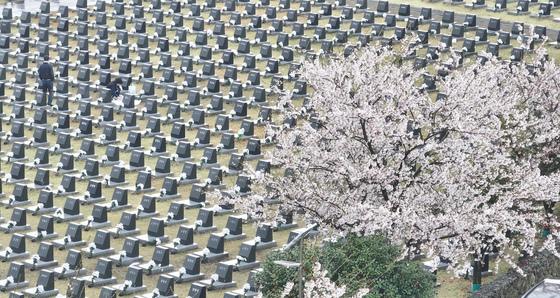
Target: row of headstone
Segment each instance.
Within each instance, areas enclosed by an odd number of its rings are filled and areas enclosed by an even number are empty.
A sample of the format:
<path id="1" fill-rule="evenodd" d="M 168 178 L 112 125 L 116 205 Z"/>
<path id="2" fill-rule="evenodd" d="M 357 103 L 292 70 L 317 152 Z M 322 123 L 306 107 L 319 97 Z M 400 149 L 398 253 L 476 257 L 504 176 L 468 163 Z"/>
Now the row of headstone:
<path id="1" fill-rule="evenodd" d="M 95 205 L 92 212 L 92 217 L 83 222 L 78 222 L 83 219 L 79 209 L 81 203 L 97 204 L 103 201 L 100 183 L 94 180 L 88 182 L 88 192 L 82 196 L 71 196 L 75 189 L 75 180 L 70 177 L 79 170 L 73 168 L 74 156 L 67 154 L 62 154 L 60 163 L 51 171 L 56 174 L 64 175 L 62 186 L 53 193 L 47 189 L 41 192 L 42 200 L 28 210 L 42 216 L 37 231 L 30 233 L 31 240 L 40 241 L 53 239 L 51 244 L 42 241 L 41 247 L 65 249 L 69 249 L 87 245 L 82 251 L 85 257 L 99 257 L 95 270 L 91 276 L 85 276 L 83 280 L 84 284 L 95 286 L 118 284 L 107 291 L 117 290 L 122 293 L 133 293 L 145 290 L 142 281 L 142 275 L 162 274 L 173 271 L 173 267 L 169 262 L 169 253 L 177 253 L 195 250 L 197 246 L 192 239 L 194 233 L 216 231 L 212 220 L 213 210 L 201 210 L 194 227 L 181 226 L 176 239 L 170 242 L 163 232 L 165 225 L 184 223 L 184 205 L 172 203 L 166 218 L 162 219 L 153 218 L 150 223 L 147 234 L 136 236 L 141 233 L 134 225 L 124 223 L 115 229 L 115 234 L 119 237 L 136 237 L 126 239 L 123 253 L 115 254 L 110 244 L 111 231 L 97 230 L 93 243 L 87 244 L 81 238 L 81 229 L 97 229 L 109 226 L 106 214 L 111 208 L 129 205 L 125 200 L 112 200 L 110 206 Z M 265 226 L 257 231 L 258 239 L 251 244 L 242 244 L 238 258 L 234 260 L 235 266 L 225 262 L 219 264 L 216 272 L 217 276 L 204 281 L 204 274 L 201 279 L 207 286 L 193 286 L 189 292 L 196 293 L 199 288 L 201 293 L 217 288 L 233 286 L 232 271 L 256 265 L 255 249 L 274 246 L 271 226 Z M 211 236 L 205 249 L 186 256 L 184 270 L 178 269 L 178 279 L 187 280 L 185 273 L 195 276 L 200 276 L 200 263 L 219 261 L 229 254 L 224 251 L 224 241 L 244 238 L 241 218 L 229 217 L 226 231 Z M 200 167 L 218 168 L 217 153 L 231 153 L 235 151 L 234 140 L 230 134 L 225 136 L 219 147 L 204 149 L 204 161 L 199 164 L 184 164 L 185 181 L 192 182 L 198 180 L 196 169 Z M 52 258 L 47 257 L 32 257 L 28 262 L 32 268 L 54 268 L 55 276 L 61 277 L 73 274 L 83 275 L 87 273 L 81 270 L 81 254 L 75 250 L 69 250 L 66 262 L 61 267 L 56 264 L 49 264 Z M 187 202 L 190 207 L 204 205 L 204 188 L 217 186 L 213 179 L 206 183 L 197 185 L 193 195 Z M 145 196 L 136 216 L 154 216 L 157 212 L 155 206 L 158 197 Z M 119 285 L 110 272 L 108 259 L 122 266 L 139 265 L 131 266 L 123 283 Z M 160 199 L 177 198 L 177 180 L 169 178 L 164 180 L 164 186 L 160 193 Z M 227 119 L 234 121 L 246 118 L 248 105 L 242 103 L 236 105 L 231 118 L 221 118 L 220 126 L 227 130 Z M 237 154 L 234 163 L 240 164 L 240 160 L 260 157 L 260 146 L 258 142 L 249 141 L 246 154 Z M 101 181 L 110 186 L 116 186 L 126 181 L 121 168 L 113 165 L 110 177 Z M 92 121 L 80 121 L 79 134 L 69 134 L 72 138 L 91 137 L 96 123 Z M 133 247 L 143 244 L 148 245 L 156 245 L 152 259 L 146 263 L 142 263 L 142 258 Z M 25 168 L 15 166 L 17 161 L 11 160 L 16 169 L 11 171 L 6 182 L 15 183 L 25 179 Z M 70 132 L 70 119 L 63 116 L 61 120 L 44 132 Z M 52 113 L 36 118 L 41 120 L 52 115 L 60 115 L 69 110 L 67 101 L 59 98 L 55 104 L 56 109 Z M 53 224 L 57 222 L 70 221 L 65 237 L 61 239 L 54 233 Z M 62 153 L 71 151 L 69 141 L 61 140 L 46 153 Z M 95 160 L 86 165 L 85 178 L 96 179 L 99 173 Z M 246 176 L 239 176 L 236 191 L 244 193 L 249 191 L 250 178 Z M 188 127 L 204 126 L 204 113 L 193 112 L 193 121 Z M 59 210 L 52 203 L 54 195 L 68 196 L 63 209 Z M 134 184 L 132 191 L 151 189 L 148 177 Z M 49 171 L 45 169 L 33 184 L 42 186 L 49 185 L 48 180 Z M 166 281 L 161 277 L 157 289 L 159 293 L 172 294 L 164 284 L 176 281 Z M 111 113 L 106 113 L 97 125 L 107 127 L 113 120 Z M 154 149 L 143 153 L 147 155 L 163 153 L 162 145 L 154 140 Z M 43 132 L 39 130 L 33 144 L 42 149 L 46 139 L 41 139 Z M 55 291 L 54 287 L 42 282 L 40 292 L 38 286 L 35 290 L 41 293 Z M 25 190 L 25 186 L 17 187 L 22 190 L 15 193 L 13 201 L 23 201 Z M 259 167 L 266 171 L 270 170 L 270 162 L 259 163 Z M 14 113 L 10 124 L 16 126 L 20 117 Z M 115 155 L 108 152 L 106 161 L 115 162 L 121 159 L 109 160 Z M 106 145 L 113 138 L 101 140 L 97 144 Z M 221 178 L 221 171 L 211 170 L 217 178 Z M 131 167 L 142 166 L 138 157 L 138 163 L 132 163 Z M 162 173 L 166 176 L 169 172 L 164 165 Z M 152 173 L 146 172 L 137 176 L 147 177 Z M 41 158 L 38 164 L 48 164 L 48 156 L 46 163 Z M 252 85 L 257 85 L 258 75 L 253 80 Z M 12 134 L 11 142 L 20 134 Z M 183 154 L 180 158 L 190 158 L 190 155 Z M 240 172 L 240 167 L 235 167 L 232 171 Z M 142 146 L 131 141 L 132 146 Z M 145 114 L 153 113 L 146 108 Z M 198 268 L 189 265 L 198 263 Z M 127 249 L 127 245 L 131 245 L 133 249 Z M 47 215 L 54 212 L 53 218 Z M 84 114 L 87 118 L 87 106 Z M 109 137 L 112 133 L 103 134 Z M 40 124 L 48 122 L 36 121 Z"/>
<path id="2" fill-rule="evenodd" d="M 444 13 L 444 21 L 453 19 L 451 14 L 448 14 Z M 448 16 L 451 15 L 450 17 L 445 17 Z M 469 18 L 469 16 L 466 17 Z M 516 27 L 515 25 L 514 28 Z M 545 29 L 546 31 L 546 28 Z"/>
<path id="3" fill-rule="evenodd" d="M 70 287 L 66 293 L 67 297 L 85 297 L 87 287 L 101 287 L 100 296 L 104 298 L 116 297 L 117 293 L 122 296 L 146 291 L 146 287 L 143 283 L 143 270 L 135 266 L 129 267 L 124 282 L 116 285 L 116 281 L 112 274 L 112 261 L 101 258 L 97 264 L 93 275 L 79 278 L 73 278 L 70 283 Z M 10 297 L 23 297 L 23 295 L 29 295 L 33 297 L 48 297 L 57 295 L 60 291 L 54 287 L 54 281 L 57 274 L 50 270 L 41 270 L 35 287 L 28 288 L 29 282 L 25 280 L 25 272 L 22 264 L 15 262 L 11 264 L 7 278 L 0 281 L 2 289 L 11 292 Z M 231 265 L 220 264 L 212 278 L 208 281 L 193 282 L 189 290 L 188 297 L 205 298 L 208 290 L 223 289 L 235 286 L 235 282 L 231 282 L 232 269 Z M 145 294 L 138 297 L 177 297 L 174 290 L 174 284 L 180 282 L 171 275 L 161 274 L 159 278 L 155 289 L 149 294 Z M 248 278 L 247 282 L 242 289 L 228 292 L 223 297 L 250 297 L 257 294 L 255 276 L 259 271 L 251 271 Z M 184 271 L 190 270 L 199 271 L 199 262 L 186 260 Z M 22 289 L 23 294 L 19 294 L 18 289 Z M 187 276 L 187 273 L 180 273 Z"/>

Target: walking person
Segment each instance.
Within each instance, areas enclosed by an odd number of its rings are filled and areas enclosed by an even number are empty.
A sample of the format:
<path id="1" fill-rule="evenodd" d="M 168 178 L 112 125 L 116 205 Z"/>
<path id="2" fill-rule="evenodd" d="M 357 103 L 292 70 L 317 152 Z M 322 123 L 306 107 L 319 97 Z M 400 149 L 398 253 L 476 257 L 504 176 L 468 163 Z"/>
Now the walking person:
<path id="1" fill-rule="evenodd" d="M 116 78 L 107 85 L 107 87 L 110 91 L 114 100 L 116 100 L 120 97 L 120 93 L 122 89 L 123 82 L 121 78 Z"/>
<path id="2" fill-rule="evenodd" d="M 39 89 L 43 91 L 44 93 L 48 93 L 48 105 L 52 105 L 53 93 L 54 93 L 53 89 L 54 75 L 53 67 L 49 62 L 49 57 L 45 55 L 43 62 L 38 69 L 39 83 Z"/>

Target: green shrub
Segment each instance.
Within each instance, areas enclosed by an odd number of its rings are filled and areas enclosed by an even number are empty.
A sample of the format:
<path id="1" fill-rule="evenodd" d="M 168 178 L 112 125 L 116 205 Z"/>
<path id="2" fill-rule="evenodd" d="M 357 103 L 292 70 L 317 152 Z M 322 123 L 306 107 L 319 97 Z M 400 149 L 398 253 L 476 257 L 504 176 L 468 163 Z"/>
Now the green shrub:
<path id="1" fill-rule="evenodd" d="M 260 267 L 264 270 L 256 276 L 257 283 L 259 284 L 263 293 L 264 297 L 280 297 L 286 283 L 291 281 L 297 284 L 298 268 L 292 268 L 289 269 L 283 266 L 274 263 L 274 261 L 284 261 L 299 262 L 299 248 L 297 246 L 288 251 L 274 251 L 267 255 L 266 259 Z M 313 264 L 316 259 L 317 249 L 316 247 L 310 247 L 306 246 L 304 250 L 304 271 L 305 277 L 308 277 L 312 271 Z M 287 297 L 293 298 L 297 297 L 295 291 L 292 291 L 292 295 Z"/>
<path id="2" fill-rule="evenodd" d="M 435 297 L 435 284 L 433 275 L 422 269 L 417 262 L 399 259 L 401 252 L 399 248 L 389 243 L 382 236 L 370 236 L 364 237 L 350 236 L 335 243 L 327 243 L 322 247 L 306 247 L 304 257 L 304 275 L 307 279 L 311 273 L 313 263 L 318 260 L 329 273 L 329 277 L 338 284 L 346 285 L 349 296 L 353 294 L 360 288 L 368 288 L 371 292 L 365 297 Z M 287 252 L 274 252 L 269 255 L 263 264 L 263 272 L 256 277 L 265 297 L 280 297 L 285 284 L 290 281 L 297 284 L 297 269 L 288 269 L 274 263 L 275 260 L 299 261 L 298 249 L 297 247 Z M 296 297 L 297 290 L 293 290 L 290 297 Z"/>

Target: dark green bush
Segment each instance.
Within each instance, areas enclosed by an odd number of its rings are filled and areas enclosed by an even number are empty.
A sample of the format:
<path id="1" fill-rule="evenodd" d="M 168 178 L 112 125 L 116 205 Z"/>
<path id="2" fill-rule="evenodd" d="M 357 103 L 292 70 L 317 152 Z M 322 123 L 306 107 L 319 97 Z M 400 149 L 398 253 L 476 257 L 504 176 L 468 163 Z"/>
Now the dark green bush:
<path id="1" fill-rule="evenodd" d="M 257 275 L 257 282 L 260 286 L 263 293 L 264 297 L 280 297 L 286 283 L 290 281 L 297 283 L 298 270 L 294 268 L 289 269 L 274 263 L 274 261 L 284 261 L 299 262 L 299 247 L 296 247 L 288 252 L 278 251 L 271 252 L 261 266 L 263 271 Z M 312 266 L 316 259 L 317 249 L 314 247 L 305 247 L 304 252 L 304 273 L 307 278 L 312 273 Z M 293 296 L 287 296 L 291 298 L 296 298 L 295 291 L 292 291 Z"/>
<path id="2" fill-rule="evenodd" d="M 346 285 L 349 296 L 361 288 L 367 288 L 371 290 L 367 297 L 433 297 L 435 293 L 435 284 L 433 275 L 423 270 L 417 262 L 399 259 L 401 252 L 399 248 L 389 243 L 382 236 L 370 236 L 364 237 L 350 236 L 335 243 L 328 243 L 321 247 L 305 247 L 304 274 L 306 278 L 311 274 L 312 264 L 318 260 L 328 272 L 331 279 L 341 285 Z M 273 263 L 277 260 L 284 260 L 297 262 L 299 258 L 299 249 L 295 248 L 288 252 L 272 252 L 263 264 L 263 272 L 256 277 L 265 297 L 279 297 L 286 283 L 291 281 L 297 284 L 297 269 L 288 269 Z M 296 297 L 296 290 L 293 289 L 291 297 Z"/>

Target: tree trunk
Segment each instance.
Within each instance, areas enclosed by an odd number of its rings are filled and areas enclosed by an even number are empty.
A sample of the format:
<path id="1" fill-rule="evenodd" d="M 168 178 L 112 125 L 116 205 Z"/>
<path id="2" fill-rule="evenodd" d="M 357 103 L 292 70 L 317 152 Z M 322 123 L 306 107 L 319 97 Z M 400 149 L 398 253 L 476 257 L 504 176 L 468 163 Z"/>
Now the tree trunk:
<path id="1" fill-rule="evenodd" d="M 480 290 L 481 286 L 482 272 L 482 266 L 481 261 L 476 258 L 475 259 L 473 263 L 473 267 L 472 286 L 472 292 L 476 292 Z"/>

